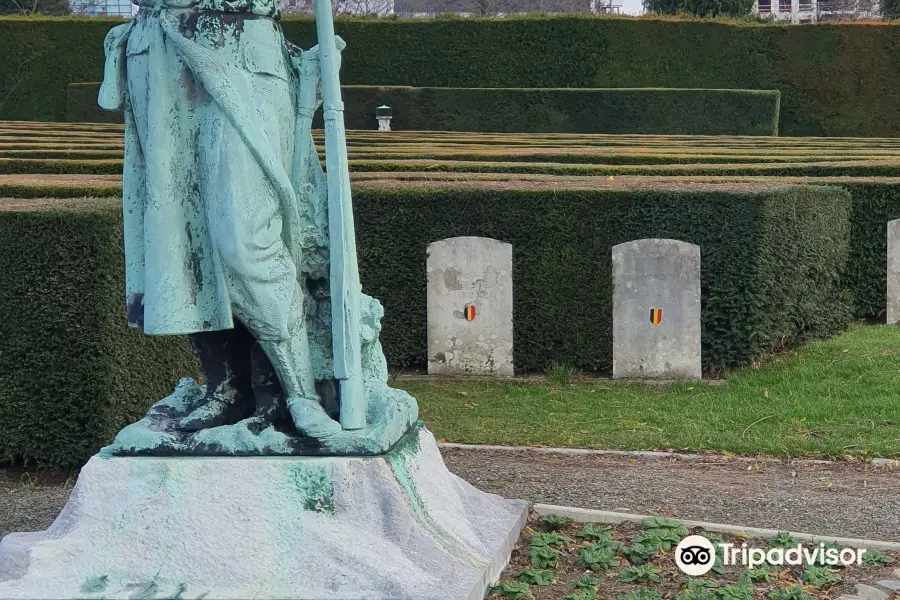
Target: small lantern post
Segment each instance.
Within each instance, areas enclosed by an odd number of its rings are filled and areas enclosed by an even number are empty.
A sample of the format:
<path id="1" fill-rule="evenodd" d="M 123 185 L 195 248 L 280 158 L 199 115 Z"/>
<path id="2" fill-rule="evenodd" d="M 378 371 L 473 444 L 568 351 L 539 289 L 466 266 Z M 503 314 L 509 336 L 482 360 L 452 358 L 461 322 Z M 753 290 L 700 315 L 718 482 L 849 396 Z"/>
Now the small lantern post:
<path id="1" fill-rule="evenodd" d="M 392 119 L 392 108 L 386 105 L 382 105 L 376 108 L 376 116 L 378 123 L 378 131 L 391 131 L 390 122 Z"/>

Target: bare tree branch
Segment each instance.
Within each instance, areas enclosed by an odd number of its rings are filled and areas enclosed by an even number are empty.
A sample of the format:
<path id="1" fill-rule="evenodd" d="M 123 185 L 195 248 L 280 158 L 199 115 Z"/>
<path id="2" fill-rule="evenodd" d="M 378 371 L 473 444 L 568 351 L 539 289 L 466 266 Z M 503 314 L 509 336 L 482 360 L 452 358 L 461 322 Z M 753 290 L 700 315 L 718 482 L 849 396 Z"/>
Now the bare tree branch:
<path id="1" fill-rule="evenodd" d="M 18 62 L 18 66 L 15 72 L 11 77 L 11 83 L 7 91 L 0 99 L 0 112 L 1 114 L 6 103 L 12 96 L 25 79 L 24 75 L 28 72 L 31 65 L 35 60 L 41 57 L 42 52 L 35 52 L 27 55 L 23 60 Z"/>

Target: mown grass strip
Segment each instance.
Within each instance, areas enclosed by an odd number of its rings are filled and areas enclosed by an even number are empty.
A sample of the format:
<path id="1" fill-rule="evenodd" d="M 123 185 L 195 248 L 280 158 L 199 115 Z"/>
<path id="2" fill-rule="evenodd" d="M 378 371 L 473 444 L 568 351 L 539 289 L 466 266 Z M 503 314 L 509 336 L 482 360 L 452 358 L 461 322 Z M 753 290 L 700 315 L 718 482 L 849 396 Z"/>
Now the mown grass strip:
<path id="1" fill-rule="evenodd" d="M 417 397 L 423 418 L 441 440 L 465 443 L 483 443 L 640 450 L 725 451 L 744 454 L 767 454 L 783 456 L 900 456 L 900 396 L 896 392 L 900 383 L 900 328 L 885 326 L 855 327 L 839 337 L 809 345 L 758 368 L 749 368 L 733 373 L 724 386 L 716 387 L 691 382 L 654 388 L 643 384 L 604 380 L 550 381 L 526 383 L 491 381 L 420 382 L 400 380 L 394 383 Z"/>

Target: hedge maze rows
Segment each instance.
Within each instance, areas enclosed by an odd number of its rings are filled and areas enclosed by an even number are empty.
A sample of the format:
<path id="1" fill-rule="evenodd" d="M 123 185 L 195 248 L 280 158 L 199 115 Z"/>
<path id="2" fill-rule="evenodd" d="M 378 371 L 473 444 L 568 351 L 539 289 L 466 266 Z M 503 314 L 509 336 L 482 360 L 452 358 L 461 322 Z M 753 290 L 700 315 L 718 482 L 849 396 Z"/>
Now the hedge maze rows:
<path id="1" fill-rule="evenodd" d="M 342 89 L 345 124 L 348 129 L 370 130 L 379 128 L 372 108 L 386 104 L 394 109 L 392 130 L 425 130 L 487 132 L 536 132 L 678 134 L 777 136 L 780 110 L 780 92 L 773 90 L 624 88 L 602 89 L 572 89 L 472 88 L 344 85 Z M 67 88 L 66 120 L 77 122 L 123 122 L 121 114 L 104 111 L 97 104 L 100 82 L 70 83 Z M 313 120 L 313 127 L 322 128 L 321 113 Z"/>
<path id="2" fill-rule="evenodd" d="M 854 317 L 880 318 L 884 311 L 886 221 L 900 217 L 900 139 L 735 137 L 350 131 L 348 138 L 363 289 L 382 300 L 386 311 L 382 340 L 394 366 L 423 363 L 426 348 L 425 247 L 434 240 L 461 235 L 482 235 L 513 244 L 515 365 L 521 371 L 539 371 L 555 360 L 589 371 L 608 372 L 611 366 L 611 246 L 643 237 L 675 238 L 702 246 L 703 362 L 708 371 L 742 366 L 764 354 L 841 332 Z M 109 441 L 121 426 L 136 419 L 179 378 L 196 369 L 185 339 L 147 338 L 124 327 L 121 221 L 122 126 L 114 124 L 0 122 L 0 438 L 0 460 L 31 460 L 48 464 L 75 464 Z M 26 431 L 25 423 L 45 422 L 40 432 Z"/>

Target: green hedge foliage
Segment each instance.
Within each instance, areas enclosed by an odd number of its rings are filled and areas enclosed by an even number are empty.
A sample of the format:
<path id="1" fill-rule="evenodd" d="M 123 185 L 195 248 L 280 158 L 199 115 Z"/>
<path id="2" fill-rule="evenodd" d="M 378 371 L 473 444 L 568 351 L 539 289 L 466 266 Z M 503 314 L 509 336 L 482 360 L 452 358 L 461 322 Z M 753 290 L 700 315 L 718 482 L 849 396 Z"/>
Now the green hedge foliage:
<path id="1" fill-rule="evenodd" d="M 377 130 L 375 107 L 385 104 L 393 108 L 392 130 L 503 132 L 603 133 L 766 136 L 778 134 L 779 95 L 778 91 L 679 89 L 505 89 L 419 88 L 398 86 L 343 86 L 345 124 L 348 129 Z M 99 109 L 96 102 L 100 83 L 77 83 L 68 86 L 67 119 L 74 122 L 121 122 L 121 115 Z M 322 128 L 320 112 L 313 125 Z"/>
<path id="2" fill-rule="evenodd" d="M 99 108 L 98 99 L 101 82 L 79 82 L 68 84 L 67 89 L 66 121 L 80 123 L 124 123 L 124 119 L 121 111 L 109 111 Z"/>
<path id="3" fill-rule="evenodd" d="M 858 182 L 849 181 L 838 184 L 852 195 L 849 256 L 845 278 L 847 287 L 852 294 L 855 315 L 862 318 L 883 319 L 886 309 L 886 228 L 888 221 L 900 218 L 900 182 Z"/>
<path id="4" fill-rule="evenodd" d="M 355 129 L 376 129 L 374 107 L 384 104 L 393 107 L 392 129 L 493 132 L 534 132 L 635 134 L 734 135 L 763 136 L 778 135 L 780 95 L 778 91 L 691 89 L 524 89 L 431 88 L 354 86 L 347 89 L 344 100 L 348 127 Z"/>
<path id="5" fill-rule="evenodd" d="M 648 18 L 639 19 L 560 16 L 493 19 L 383 20 L 350 19 L 337 21 L 336 30 L 349 44 L 344 56 L 342 82 L 354 85 L 483 88 L 636 88 L 653 87 L 781 90 L 780 133 L 789 136 L 900 136 L 900 104 L 894 100 L 900 81 L 900 62 L 885 59 L 898 54 L 898 24 L 860 23 L 820 24 L 798 27 L 744 23 Z M 0 119 L 65 120 L 67 84 L 101 79 L 103 60 L 102 44 L 106 31 L 120 20 L 108 19 L 1 18 L 0 33 L 6 52 L 0 68 Z M 316 43 L 315 25 L 310 19 L 284 19 L 286 37 L 304 48 Z"/>
<path id="6" fill-rule="evenodd" d="M 125 326 L 122 251 L 121 200 L 114 198 L 67 200 L 50 199 L 0 200 L 0 463 L 13 461 L 57 466 L 77 466 L 110 441 L 123 426 L 140 418 L 152 402 L 169 394 L 178 377 L 195 375 L 197 370 L 185 338 L 150 338 Z"/>

